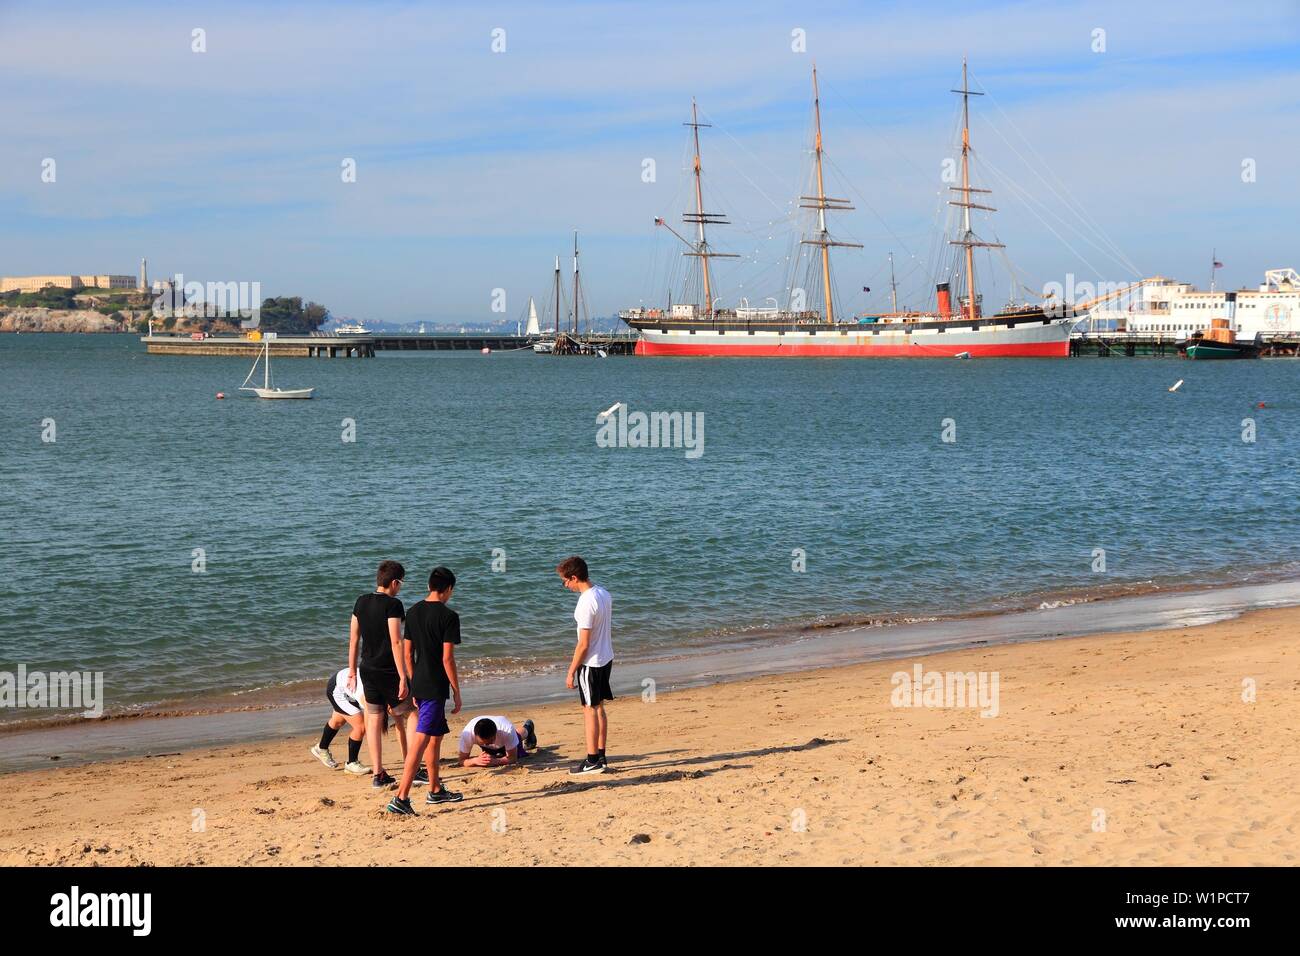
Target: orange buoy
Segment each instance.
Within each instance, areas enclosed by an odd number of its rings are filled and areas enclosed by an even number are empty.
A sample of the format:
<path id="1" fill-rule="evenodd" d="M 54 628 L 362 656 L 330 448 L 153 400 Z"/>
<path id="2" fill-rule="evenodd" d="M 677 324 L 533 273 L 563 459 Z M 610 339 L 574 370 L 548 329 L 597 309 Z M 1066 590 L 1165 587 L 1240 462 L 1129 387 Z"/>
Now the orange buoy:
<path id="1" fill-rule="evenodd" d="M 1259 402 L 1257 406 L 1259 408 L 1264 409 L 1262 408 L 1267 408 L 1267 406 L 1265 402 Z"/>

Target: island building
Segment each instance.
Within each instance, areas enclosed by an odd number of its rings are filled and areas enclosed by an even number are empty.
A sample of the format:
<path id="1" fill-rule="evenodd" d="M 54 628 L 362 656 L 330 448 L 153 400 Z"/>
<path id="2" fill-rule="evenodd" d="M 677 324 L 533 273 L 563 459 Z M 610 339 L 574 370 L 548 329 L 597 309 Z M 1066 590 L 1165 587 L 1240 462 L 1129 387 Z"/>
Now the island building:
<path id="1" fill-rule="evenodd" d="M 49 287 L 53 287 L 77 290 L 90 288 L 97 289 L 120 289 L 137 290 L 137 280 L 135 276 L 103 274 L 99 275 L 86 275 L 65 274 L 61 275 L 9 276 L 0 277 L 0 293 L 13 292 L 36 292 Z"/>

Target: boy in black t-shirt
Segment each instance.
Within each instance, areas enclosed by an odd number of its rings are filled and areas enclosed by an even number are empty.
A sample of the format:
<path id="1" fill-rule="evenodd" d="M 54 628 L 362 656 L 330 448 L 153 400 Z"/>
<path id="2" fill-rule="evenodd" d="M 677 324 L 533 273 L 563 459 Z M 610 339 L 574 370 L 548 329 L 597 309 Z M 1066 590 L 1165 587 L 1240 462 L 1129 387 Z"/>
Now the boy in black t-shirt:
<path id="1" fill-rule="evenodd" d="M 412 741 L 407 749 L 402 778 L 397 793 L 386 807 L 387 812 L 400 815 L 414 815 L 409 796 L 422 756 L 425 760 L 429 786 L 426 804 L 433 805 L 460 801 L 463 794 L 450 792 L 440 783 L 438 764 L 442 739 L 449 731 L 446 719 L 446 699 L 453 697 L 453 715 L 461 710 L 461 698 L 453 648 L 461 642 L 459 616 L 445 605 L 454 591 L 455 575 L 440 565 L 429 576 L 429 594 L 424 600 L 412 605 L 406 615 L 404 653 L 406 667 L 411 675 L 411 691 L 418 707 Z"/>
<path id="2" fill-rule="evenodd" d="M 365 688 L 366 706 L 365 726 L 372 767 L 372 786 L 378 789 L 388 789 L 397 781 L 385 771 L 382 761 L 382 740 L 388 713 L 395 719 L 403 757 L 407 751 L 406 722 L 412 710 L 406 666 L 401 650 L 400 628 L 404 615 L 403 605 L 397 598 L 406 572 L 399 562 L 387 560 L 378 565 L 376 590 L 357 598 L 350 621 L 350 640 L 347 691 L 354 692 L 358 673 Z"/>

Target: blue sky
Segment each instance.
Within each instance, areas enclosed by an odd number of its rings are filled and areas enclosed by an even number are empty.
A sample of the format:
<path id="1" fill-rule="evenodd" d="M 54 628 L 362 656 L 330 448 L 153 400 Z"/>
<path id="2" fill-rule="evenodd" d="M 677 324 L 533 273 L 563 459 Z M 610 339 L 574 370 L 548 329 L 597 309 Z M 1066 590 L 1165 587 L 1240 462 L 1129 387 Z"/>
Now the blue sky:
<path id="1" fill-rule="evenodd" d="M 957 8 L 891 3 L 216 3 L 0 4 L 0 43 L 7 83 L 0 109 L 0 273 L 134 272 L 144 254 L 154 275 L 261 282 L 264 293 L 313 297 L 341 315 L 393 321 L 490 321 L 493 289 L 505 288 L 508 317 L 548 289 L 552 260 L 582 231 L 585 284 L 595 312 L 663 300 L 676 241 L 651 225 L 657 214 L 677 222 L 689 196 L 685 121 L 694 95 L 714 128 L 703 133 L 707 205 L 734 223 L 713 233 L 714 245 L 744 258 L 718 265 L 718 294 L 727 303 L 779 294 L 789 282 L 785 258 L 802 223 L 789 209 L 808 172 L 811 60 L 818 61 L 832 193 L 853 199 L 858 210 L 835 218 L 836 233 L 865 245 L 836 257 L 842 303 L 857 310 L 881 307 L 887 291 L 887 252 L 896 253 L 903 300 L 919 304 L 929 286 L 945 215 L 942 161 L 953 154 L 960 58 L 969 56 L 978 99 L 973 124 L 978 177 L 1000 211 L 977 230 L 1004 242 L 1022 283 L 1115 280 L 1160 273 L 1206 284 L 1212 248 L 1225 263 L 1220 282 L 1255 286 L 1266 268 L 1300 264 L 1300 199 L 1294 166 L 1300 154 L 1300 3 L 1260 0 L 1215 10 L 1188 3 L 970 3 Z M 341 182 L 343 159 L 357 160 L 357 182 Z M 193 29 L 206 31 L 207 52 L 191 52 Z M 56 160 L 57 181 L 41 182 L 43 159 Z M 491 52 L 493 29 L 505 30 L 505 53 Z M 805 31 L 806 53 L 791 50 L 793 30 Z M 655 159 L 656 181 L 642 182 L 644 159 Z M 1242 161 L 1254 160 L 1255 182 L 1242 182 Z M 1095 30 L 1105 30 L 1105 52 L 1093 52 Z"/>

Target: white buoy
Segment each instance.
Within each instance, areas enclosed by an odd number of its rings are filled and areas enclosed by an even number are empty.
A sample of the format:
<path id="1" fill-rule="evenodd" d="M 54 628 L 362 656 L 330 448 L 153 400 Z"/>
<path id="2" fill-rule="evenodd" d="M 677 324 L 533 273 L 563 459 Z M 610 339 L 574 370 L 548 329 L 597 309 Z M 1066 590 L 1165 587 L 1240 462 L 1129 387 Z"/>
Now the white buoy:
<path id="1" fill-rule="evenodd" d="M 621 402 L 617 402 L 606 410 L 598 413 L 597 420 L 604 420 L 616 412 L 622 404 Z"/>
<path id="2" fill-rule="evenodd" d="M 1167 390 L 1170 392 L 1177 392 L 1183 384 L 1184 380 L 1180 379 L 1172 386 Z"/>
<path id="3" fill-rule="evenodd" d="M 481 350 L 481 354 L 486 355 L 490 354 L 491 350 L 487 347 L 483 347 Z"/>

